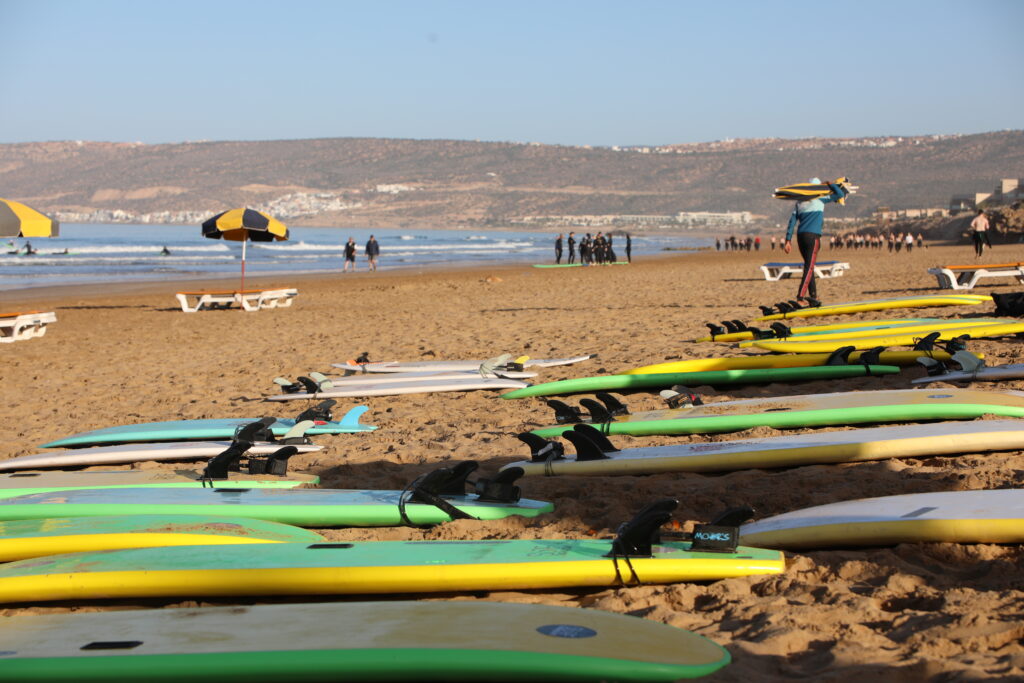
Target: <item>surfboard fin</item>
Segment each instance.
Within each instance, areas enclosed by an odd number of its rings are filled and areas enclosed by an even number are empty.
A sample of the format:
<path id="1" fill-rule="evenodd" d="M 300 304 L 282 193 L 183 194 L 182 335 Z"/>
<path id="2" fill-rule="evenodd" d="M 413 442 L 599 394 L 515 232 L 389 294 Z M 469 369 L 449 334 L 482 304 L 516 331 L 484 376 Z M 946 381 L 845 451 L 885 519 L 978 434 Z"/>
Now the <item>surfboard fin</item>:
<path id="1" fill-rule="evenodd" d="M 561 435 L 567 440 L 572 443 L 576 451 L 576 459 L 578 462 L 608 459 L 608 457 L 597 444 L 592 441 L 583 433 L 572 430 L 567 430 Z"/>
<path id="2" fill-rule="evenodd" d="M 884 351 L 884 347 L 879 346 L 862 352 L 858 359 L 860 363 L 866 366 L 875 365 L 880 365 L 881 363 L 880 354 Z"/>
<path id="3" fill-rule="evenodd" d="M 723 320 L 722 324 L 725 328 L 726 332 L 731 333 L 736 333 L 740 331 L 736 326 L 733 321 L 727 321 Z"/>
<path id="4" fill-rule="evenodd" d="M 753 339 L 771 339 L 775 337 L 775 333 L 770 331 L 763 330 L 759 328 L 750 326 L 745 331 L 752 334 Z"/>
<path id="5" fill-rule="evenodd" d="M 660 528 L 671 519 L 671 514 L 678 506 L 678 500 L 668 498 L 653 502 L 645 507 L 631 520 L 623 524 L 618 528 L 616 537 L 612 542 L 612 549 L 605 557 L 650 557 L 654 554 L 652 546 L 661 542 Z"/>
<path id="6" fill-rule="evenodd" d="M 593 423 L 606 423 L 611 422 L 613 418 L 612 414 L 605 405 L 596 400 L 588 398 L 581 398 L 580 405 L 587 410 Z"/>
<path id="7" fill-rule="evenodd" d="M 741 506 L 731 508 L 720 514 L 708 524 L 696 524 L 691 535 L 692 541 L 691 550 L 697 550 L 705 552 L 717 552 L 732 553 L 736 551 L 739 541 L 739 529 L 740 525 L 754 516 L 754 510 L 748 506 Z"/>
<path id="8" fill-rule="evenodd" d="M 762 315 L 767 316 L 774 315 L 777 311 L 771 306 L 763 306 L 759 305 L 758 307 L 762 313 Z"/>
<path id="9" fill-rule="evenodd" d="M 544 402 L 555 411 L 556 424 L 574 424 L 582 421 L 582 411 L 577 407 L 569 405 L 557 399 L 548 399 Z"/>
<path id="10" fill-rule="evenodd" d="M 201 475 L 200 479 L 204 488 L 212 484 L 213 480 L 222 479 L 227 479 L 230 471 L 238 469 L 237 465 L 241 458 L 251 447 L 252 443 L 248 441 L 235 439 L 229 447 L 209 460 Z"/>
<path id="11" fill-rule="evenodd" d="M 967 347 L 967 341 L 971 338 L 969 334 L 963 334 L 947 341 L 944 348 L 948 353 L 952 355 L 959 351 L 965 351 Z"/>
<path id="12" fill-rule="evenodd" d="M 780 339 L 784 339 L 792 335 L 791 328 L 780 322 L 776 321 L 771 324 L 770 327 L 773 331 L 776 337 Z"/>
<path id="13" fill-rule="evenodd" d="M 311 443 L 305 435 L 307 431 L 315 425 L 314 421 L 310 420 L 305 420 L 298 422 L 280 438 L 275 440 L 284 445 L 291 444 L 302 444 Z M 275 439 L 269 439 L 272 441 Z"/>
<path id="14" fill-rule="evenodd" d="M 510 467 L 501 471 L 492 478 L 481 478 L 471 483 L 479 501 L 486 502 L 507 503 L 517 503 L 521 498 L 521 489 L 514 485 L 515 481 L 524 475 L 524 470 L 519 467 Z"/>
<path id="15" fill-rule="evenodd" d="M 616 416 L 629 415 L 628 407 L 613 395 L 607 392 L 596 392 L 595 395 L 598 400 L 600 400 L 611 415 Z"/>
<path id="16" fill-rule="evenodd" d="M 935 348 L 935 344 L 941 333 L 936 331 L 929 334 L 924 337 L 917 340 L 913 346 L 913 350 L 920 351 L 933 351 Z"/>
<path id="17" fill-rule="evenodd" d="M 586 423 L 581 423 L 573 426 L 574 431 L 583 435 L 590 441 L 597 445 L 603 453 L 617 452 L 621 449 L 616 448 L 612 442 L 601 431 Z"/>
<path id="18" fill-rule="evenodd" d="M 709 329 L 711 337 L 713 341 L 715 337 L 726 334 L 726 329 L 720 325 L 712 323 L 707 323 L 705 324 Z"/>
<path id="19" fill-rule="evenodd" d="M 273 382 L 281 387 L 284 392 L 288 394 L 294 393 L 298 393 L 304 390 L 304 388 L 300 383 L 291 381 L 283 377 L 275 377 Z"/>
<path id="20" fill-rule="evenodd" d="M 232 439 L 235 441 L 243 441 L 251 443 L 259 441 L 273 441 L 274 437 L 270 428 L 277 420 L 273 417 L 264 417 L 259 420 L 240 427 L 236 429 Z"/>
<path id="21" fill-rule="evenodd" d="M 288 459 L 298 453 L 298 449 L 292 445 L 288 445 L 263 458 L 250 458 L 248 462 L 248 470 L 250 474 L 267 474 L 281 476 L 287 475 Z"/>
<path id="22" fill-rule="evenodd" d="M 955 352 L 952 356 L 952 360 L 959 364 L 963 372 L 976 373 L 985 367 L 984 360 L 965 350 Z"/>
<path id="23" fill-rule="evenodd" d="M 945 374 L 949 371 L 943 362 L 930 357 L 923 356 L 915 358 L 916 362 L 923 366 L 926 370 L 929 377 L 934 377 Z"/>
<path id="24" fill-rule="evenodd" d="M 333 419 L 333 415 L 331 410 L 337 402 L 333 399 L 328 399 L 302 412 L 295 418 L 297 423 L 306 420 L 329 422 Z"/>
<path id="25" fill-rule="evenodd" d="M 442 496 L 461 496 L 465 494 L 466 481 L 470 473 L 477 469 L 478 465 L 475 461 L 463 461 L 452 467 L 444 467 L 433 470 L 417 478 L 404 489 L 399 497 L 398 506 L 400 516 L 403 522 L 410 526 L 417 526 L 408 516 L 406 507 L 409 502 L 416 502 L 433 505 L 453 519 L 475 519 L 445 500 Z"/>
<path id="26" fill-rule="evenodd" d="M 515 436 L 531 449 L 531 462 L 547 462 L 557 460 L 564 460 L 564 446 L 559 442 L 545 439 L 536 435 L 531 432 L 521 432 Z"/>
<path id="27" fill-rule="evenodd" d="M 856 349 L 852 346 L 844 346 L 839 348 L 838 348 L 831 353 L 824 364 L 826 366 L 844 366 L 850 363 L 849 358 L 850 354 Z"/>

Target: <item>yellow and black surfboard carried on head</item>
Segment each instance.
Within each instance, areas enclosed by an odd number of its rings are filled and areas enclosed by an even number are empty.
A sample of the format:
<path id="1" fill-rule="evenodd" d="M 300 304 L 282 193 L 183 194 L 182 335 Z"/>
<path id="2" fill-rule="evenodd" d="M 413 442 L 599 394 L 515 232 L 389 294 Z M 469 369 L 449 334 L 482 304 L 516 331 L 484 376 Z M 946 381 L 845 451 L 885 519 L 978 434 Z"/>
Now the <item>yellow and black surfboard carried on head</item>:
<path id="1" fill-rule="evenodd" d="M 775 188 L 773 197 L 779 199 L 801 201 L 828 196 L 832 191 L 829 183 L 818 183 L 806 182 Z M 846 176 L 835 179 L 832 184 L 839 185 L 846 191 L 848 195 L 856 193 L 858 186 L 852 185 L 850 179 Z M 838 204 L 845 204 L 845 197 L 838 200 Z"/>

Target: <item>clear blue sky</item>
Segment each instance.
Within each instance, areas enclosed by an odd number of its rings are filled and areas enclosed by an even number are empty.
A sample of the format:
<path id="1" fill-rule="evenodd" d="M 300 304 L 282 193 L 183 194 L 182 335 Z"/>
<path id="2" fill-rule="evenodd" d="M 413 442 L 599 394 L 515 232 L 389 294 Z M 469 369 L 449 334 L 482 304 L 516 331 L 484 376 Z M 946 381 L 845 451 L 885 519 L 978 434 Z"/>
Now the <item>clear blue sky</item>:
<path id="1" fill-rule="evenodd" d="M 91 140 L 162 142 L 197 140 L 365 137 L 480 139 L 578 145 L 657 144 L 706 141 L 725 138 L 901 135 L 980 132 L 1024 128 L 1024 39 L 1024 3 L 1020 0 L 904 0 L 794 3 L 621 0 L 396 1 L 131 0 L 0 0 L 0 142 Z"/>

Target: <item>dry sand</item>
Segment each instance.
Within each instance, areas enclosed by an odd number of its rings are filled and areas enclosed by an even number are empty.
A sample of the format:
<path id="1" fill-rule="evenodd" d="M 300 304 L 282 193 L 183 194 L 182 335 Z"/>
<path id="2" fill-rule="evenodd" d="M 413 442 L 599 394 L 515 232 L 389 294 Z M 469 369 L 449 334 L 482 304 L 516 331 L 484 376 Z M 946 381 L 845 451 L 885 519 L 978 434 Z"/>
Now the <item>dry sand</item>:
<path id="1" fill-rule="evenodd" d="M 44 338 L 0 346 L 3 398 L 1 459 L 36 452 L 36 445 L 70 433 L 128 422 L 192 418 L 288 415 L 301 406 L 254 402 L 272 391 L 271 378 L 320 371 L 365 351 L 379 360 L 486 358 L 504 352 L 550 358 L 597 351 L 601 357 L 578 366 L 545 370 L 542 380 L 606 373 L 666 360 L 738 353 L 728 348 L 688 342 L 704 332 L 704 321 L 754 318 L 756 305 L 793 297 L 795 281 L 765 282 L 755 266 L 782 257 L 780 251 L 754 253 L 704 253 L 641 261 L 629 267 L 542 270 L 519 266 L 440 272 L 380 272 L 317 278 L 264 278 L 262 285 L 299 286 L 301 294 L 292 308 L 254 313 L 232 311 L 183 314 L 171 294 L 197 283 L 68 288 L 0 293 L 0 310 L 56 309 L 59 320 Z M 582 606 L 632 614 L 696 631 L 730 648 L 735 662 L 713 680 L 738 681 L 792 678 L 823 680 L 962 680 L 1024 677 L 1022 558 L 1020 548 L 988 545 L 908 544 L 892 548 L 791 553 L 785 574 L 697 584 L 582 590 L 479 594 L 458 597 Z M 380 539 L 562 537 L 609 533 L 646 503 L 667 495 L 681 500 L 677 518 L 685 528 L 731 505 L 751 504 L 763 515 L 845 499 L 913 492 L 1022 486 L 1022 453 L 897 460 L 707 476 L 694 474 L 523 480 L 524 496 L 554 501 L 556 512 L 536 520 L 462 521 L 432 529 L 327 530 L 330 539 Z M 514 433 L 551 422 L 541 400 L 504 401 L 491 392 L 371 398 L 365 421 L 381 427 L 374 433 L 321 438 L 325 451 L 292 458 L 293 469 L 321 474 L 325 486 L 395 489 L 449 459 L 478 459 L 485 473 L 528 454 Z M 936 286 L 924 269 L 941 262 L 971 262 L 968 247 L 933 248 L 912 253 L 825 251 L 823 259 L 849 260 L 853 268 L 843 277 L 818 283 L 826 303 L 929 292 Z M 711 399 L 906 387 L 916 368 L 899 376 L 702 392 Z M 972 343 L 993 364 L 1020 360 L 1020 340 Z M 877 317 L 991 314 L 987 306 L 884 312 Z M 127 601 L 81 609 L 212 603 Z M 628 403 L 639 410 L 660 407 L 655 396 L 635 393 Z M 992 257 L 995 261 L 1024 260 L 1016 247 L 999 247 Z M 670 443 L 672 437 L 619 438 L 619 445 Z M 4 615 L 78 608 L 62 605 L 2 610 Z M 709 437 L 717 440 L 774 434 L 766 429 Z M 1016 287 L 996 286 L 982 291 L 1012 291 Z M 997 387 L 1024 389 L 1024 381 Z"/>

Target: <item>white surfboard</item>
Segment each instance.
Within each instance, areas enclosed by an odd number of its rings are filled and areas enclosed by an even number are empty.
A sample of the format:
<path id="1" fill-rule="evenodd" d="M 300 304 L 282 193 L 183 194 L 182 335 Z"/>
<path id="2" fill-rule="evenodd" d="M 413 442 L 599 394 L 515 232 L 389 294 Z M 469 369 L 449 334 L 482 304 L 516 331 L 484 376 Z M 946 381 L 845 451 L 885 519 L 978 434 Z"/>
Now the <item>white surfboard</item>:
<path id="1" fill-rule="evenodd" d="M 21 456 L 0 462 L 0 472 L 26 469 L 64 467 L 80 467 L 97 465 L 122 464 L 147 461 L 181 461 L 207 459 L 222 453 L 232 445 L 232 441 L 207 441 L 203 442 L 178 442 L 130 444 L 74 449 Z M 254 443 L 246 453 L 254 455 L 268 455 L 282 449 L 283 443 Z M 303 453 L 321 450 L 321 446 L 306 444 L 297 444 L 298 453 Z"/>
<path id="2" fill-rule="evenodd" d="M 1024 543 L 1024 489 L 1003 489 L 922 493 L 855 500 L 802 509 L 743 525 L 740 531 L 742 544 L 759 547 L 794 549 L 819 547 L 868 546 L 923 542 L 979 543 Z"/>
<path id="3" fill-rule="evenodd" d="M 444 379 L 422 378 L 402 382 L 384 383 L 347 383 L 340 386 L 332 386 L 315 393 L 290 393 L 267 397 L 267 401 L 285 401 L 305 399 L 322 399 L 329 398 L 386 396 L 423 393 L 480 390 L 492 390 L 510 388 L 522 388 L 528 386 L 524 381 L 494 377 L 487 378 L 476 375 L 467 374 L 467 376 L 454 379 Z"/>
<path id="4" fill-rule="evenodd" d="M 520 461 L 504 466 L 522 468 L 526 475 L 582 475 L 649 474 L 665 472 L 713 472 L 875 460 L 900 457 L 914 457 L 1012 450 L 1024 450 L 1024 420 L 981 420 L 970 422 L 946 422 L 893 426 L 748 439 L 633 448 L 605 453 L 603 459 L 581 460 L 567 454 L 564 459 L 544 462 Z"/>
<path id="5" fill-rule="evenodd" d="M 333 376 L 328 378 L 334 386 L 349 384 L 392 383 L 428 379 L 444 380 L 486 377 L 498 377 L 512 379 L 527 379 L 536 377 L 540 373 L 529 371 L 502 371 L 498 373 L 482 375 L 475 371 L 425 371 L 390 373 L 364 374 L 354 374 L 342 376 Z"/>
<path id="6" fill-rule="evenodd" d="M 443 361 L 423 361 L 401 362 L 397 361 L 379 362 L 373 362 L 360 364 L 353 361 L 333 364 L 334 367 L 350 369 L 357 372 L 374 373 L 383 373 L 429 371 L 468 371 L 478 369 L 485 360 Z M 540 368 L 574 364 L 594 358 L 597 354 L 589 354 L 569 358 L 547 359 L 538 359 L 530 358 L 522 363 L 523 367 L 531 367 Z"/>

